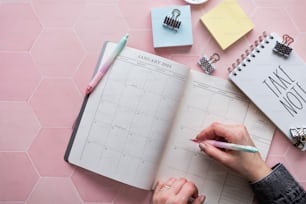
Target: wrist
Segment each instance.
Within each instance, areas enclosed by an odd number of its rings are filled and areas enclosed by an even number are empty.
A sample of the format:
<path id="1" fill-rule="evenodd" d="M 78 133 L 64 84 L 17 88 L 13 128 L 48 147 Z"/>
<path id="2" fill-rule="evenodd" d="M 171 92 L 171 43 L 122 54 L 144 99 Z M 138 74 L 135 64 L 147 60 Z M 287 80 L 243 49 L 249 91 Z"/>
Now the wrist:
<path id="1" fill-rule="evenodd" d="M 272 170 L 263 160 L 261 164 L 254 166 L 256 167 L 252 169 L 252 172 L 251 170 L 247 176 L 246 176 L 248 180 L 252 183 L 262 179 L 263 178 L 270 174 Z"/>

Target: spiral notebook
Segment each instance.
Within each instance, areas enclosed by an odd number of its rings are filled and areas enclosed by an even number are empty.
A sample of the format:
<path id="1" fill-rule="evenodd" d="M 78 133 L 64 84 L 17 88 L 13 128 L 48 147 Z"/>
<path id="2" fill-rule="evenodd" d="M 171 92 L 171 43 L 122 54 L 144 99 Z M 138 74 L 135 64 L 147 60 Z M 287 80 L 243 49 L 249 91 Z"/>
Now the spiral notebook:
<path id="1" fill-rule="evenodd" d="M 306 64 L 293 49 L 289 56 L 280 55 L 276 52 L 274 52 L 276 44 L 280 44 L 284 41 L 277 33 L 272 33 L 267 36 L 262 36 L 245 52 L 247 53 L 241 55 L 241 59 L 237 59 L 237 63 L 234 63 L 229 76 L 230 80 L 248 96 L 257 106 L 291 141 L 295 146 L 304 151 L 306 150 L 305 138 L 297 138 L 292 136 L 290 129 L 302 130 L 301 135 L 305 135 L 306 119 Z"/>

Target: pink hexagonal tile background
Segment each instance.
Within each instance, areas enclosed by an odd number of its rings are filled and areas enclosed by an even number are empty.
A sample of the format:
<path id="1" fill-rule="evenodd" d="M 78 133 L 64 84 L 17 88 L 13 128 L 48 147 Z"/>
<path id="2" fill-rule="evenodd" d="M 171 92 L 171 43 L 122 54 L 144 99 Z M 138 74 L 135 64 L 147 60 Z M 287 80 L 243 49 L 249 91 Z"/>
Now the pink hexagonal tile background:
<path id="1" fill-rule="evenodd" d="M 40 21 L 44 27 L 72 27 L 75 23 L 76 19 L 82 14 L 85 4 L 85 0 L 55 0 L 51 1 L 47 0 L 33 0 L 32 2 L 33 8 L 37 15 Z"/>
<path id="2" fill-rule="evenodd" d="M 110 40 L 111 41 L 115 41 L 120 38 L 129 31 L 127 23 L 118 7 L 114 2 L 114 4 L 92 3 L 91 2 L 86 4 L 85 9 L 81 16 L 77 21 L 75 25 L 75 30 L 81 41 L 86 49 L 91 52 L 99 52 L 101 49 L 104 41 Z"/>
<path id="3" fill-rule="evenodd" d="M 25 201 L 28 197 L 32 191 L 39 178 L 37 173 L 30 160 L 27 154 L 23 152 L 0 152 L 0 159 L 1 164 L 0 185 L 0 201 Z"/>
<path id="4" fill-rule="evenodd" d="M 42 0 L 0 0 L 0 165 L 0 204 L 38 203 L 93 204 L 111 203 L 117 204 L 150 203 L 152 192 L 139 190 L 87 171 L 70 165 L 62 159 L 77 115 L 81 106 L 85 88 L 95 68 L 104 41 L 117 41 L 126 33 L 130 34 L 127 45 L 178 61 L 193 69 L 200 71 L 196 61 L 202 56 L 218 52 L 222 59 L 216 65 L 217 70 L 212 74 L 226 79 L 228 75 L 227 69 L 263 31 L 292 35 L 296 39 L 292 46 L 306 62 L 306 11 L 306 1 L 294 0 L 237 0 L 256 26 L 253 30 L 227 50 L 222 51 L 200 21 L 200 17 L 218 4 L 222 0 L 209 0 L 205 4 L 191 7 L 193 36 L 194 44 L 190 47 L 153 49 L 150 9 L 155 7 L 187 4 L 182 0 Z M 279 162 L 283 163 L 302 186 L 306 187 L 306 154 L 291 146 L 287 139 L 277 130 L 274 135 L 267 162 L 271 166 Z"/>
<path id="5" fill-rule="evenodd" d="M 59 127 L 69 127 L 71 128 L 76 118 L 78 112 L 81 106 L 81 96 L 75 84 L 71 79 L 59 78 L 51 78 L 47 79 L 44 79 L 41 83 L 32 97 L 29 102 L 33 108 L 33 109 L 42 125 L 48 127 L 48 126 Z"/>
<path id="6" fill-rule="evenodd" d="M 1 72 L 0 81 L 0 92 L 2 93 L 0 97 L 1 100 L 10 100 L 24 101 L 28 100 L 34 91 L 37 87 L 41 79 L 40 73 L 37 67 L 34 63 L 30 54 L 26 53 L 8 53 L 4 52 L 0 54 L 0 67 Z M 16 82 L 18 82 L 18 86 L 16 86 Z"/>
<path id="7" fill-rule="evenodd" d="M 12 102 L 0 101 L 0 113 L 1 111 L 0 120 L 0 151 L 25 151 L 29 148 L 40 129 L 40 124 L 33 110 L 30 105 L 24 102 Z"/>
<path id="8" fill-rule="evenodd" d="M 15 51 L 22 50 L 28 51 L 32 46 L 33 43 L 42 29 L 38 19 L 32 9 L 30 4 L 26 3 L 19 3 L 11 2 L 9 3 L 5 3 L 1 4 L 0 9 L 0 50 L 11 50 Z"/>
<path id="9" fill-rule="evenodd" d="M 43 203 L 48 204 L 55 204 L 53 203 L 62 204 L 80 204 L 82 203 L 77 192 L 70 179 L 68 178 L 55 178 L 45 177 L 40 179 L 38 183 L 33 190 L 27 201 L 27 203 L 32 204 L 39 204 Z"/>
<path id="10" fill-rule="evenodd" d="M 64 29 L 44 29 L 38 37 L 31 50 L 34 62 L 36 63 L 38 67 L 45 76 L 70 76 L 75 73 L 76 70 L 82 60 L 84 56 L 84 51 L 74 31 L 70 29 L 62 28 Z"/>
<path id="11" fill-rule="evenodd" d="M 104 177 L 102 177 L 98 175 L 91 172 L 80 169 L 77 169 L 74 173 L 72 177 L 72 180 L 76 187 L 82 199 L 87 202 L 111 202 L 119 195 L 120 191 L 120 190 L 124 185 Z"/>
<path id="12" fill-rule="evenodd" d="M 40 175 L 46 177 L 69 177 L 72 173 L 73 167 L 63 160 L 63 156 L 65 152 L 67 144 L 69 140 L 71 133 L 71 129 L 63 128 L 43 128 L 33 142 L 29 150 L 28 151 L 30 156 Z"/>

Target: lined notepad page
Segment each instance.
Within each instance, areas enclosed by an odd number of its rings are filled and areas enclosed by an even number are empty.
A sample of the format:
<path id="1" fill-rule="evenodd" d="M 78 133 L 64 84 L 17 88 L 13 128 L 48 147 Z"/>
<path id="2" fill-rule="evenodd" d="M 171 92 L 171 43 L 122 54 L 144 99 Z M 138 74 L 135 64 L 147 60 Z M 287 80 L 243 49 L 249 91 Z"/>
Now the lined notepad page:
<path id="1" fill-rule="evenodd" d="M 165 180 L 170 177 L 185 177 L 196 183 L 200 193 L 207 195 L 205 203 L 232 204 L 253 204 L 253 194 L 248 182 L 236 173 L 230 170 L 215 160 L 201 152 L 197 144 L 190 141 L 190 139 L 195 137 L 202 129 L 217 121 L 229 124 L 244 124 L 248 129 L 249 133 L 262 156 L 266 159 L 274 132 L 275 126 L 252 103 L 236 88 L 229 81 L 211 76 L 191 71 L 189 77 L 185 94 L 177 115 L 175 123 L 166 148 L 157 179 L 161 179 Z"/>
<path id="2" fill-rule="evenodd" d="M 155 177 L 156 168 L 158 167 L 160 157 L 180 99 L 183 92 L 185 80 L 189 70 L 184 66 L 151 54 L 125 47 L 125 48 L 118 57 L 105 77 L 90 96 L 88 101 L 73 144 L 69 158 L 69 162 L 90 170 L 107 177 L 141 188 L 150 190 Z M 114 48 L 114 43 L 107 43 L 103 60 Z"/>
<path id="3" fill-rule="evenodd" d="M 201 21 L 212 35 L 222 49 L 224 50 L 230 46 L 251 30 L 253 29 L 254 25 L 246 14 L 235 0 L 225 0 L 208 12 L 201 17 Z"/>

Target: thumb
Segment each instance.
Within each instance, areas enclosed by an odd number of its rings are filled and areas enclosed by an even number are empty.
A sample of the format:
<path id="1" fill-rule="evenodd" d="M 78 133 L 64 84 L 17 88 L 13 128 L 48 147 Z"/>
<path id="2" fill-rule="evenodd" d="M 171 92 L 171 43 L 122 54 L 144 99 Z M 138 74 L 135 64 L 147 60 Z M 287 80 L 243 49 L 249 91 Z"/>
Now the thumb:
<path id="1" fill-rule="evenodd" d="M 225 163 L 223 161 L 229 160 L 228 159 L 228 154 L 225 152 L 221 150 L 220 149 L 213 146 L 208 143 L 207 143 L 204 142 L 199 144 L 200 149 L 204 152 L 209 156 L 221 162 L 221 163 Z"/>

